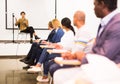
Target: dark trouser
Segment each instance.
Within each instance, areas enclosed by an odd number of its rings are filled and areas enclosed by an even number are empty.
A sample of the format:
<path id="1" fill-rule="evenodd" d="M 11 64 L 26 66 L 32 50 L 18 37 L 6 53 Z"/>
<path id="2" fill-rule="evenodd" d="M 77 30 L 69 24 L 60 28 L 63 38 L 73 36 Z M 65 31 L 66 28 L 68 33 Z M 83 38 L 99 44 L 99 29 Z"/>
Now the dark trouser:
<path id="1" fill-rule="evenodd" d="M 42 48 L 38 47 L 41 45 L 38 43 L 34 42 L 34 44 L 33 42 L 30 50 L 26 58 L 29 60 L 34 60 L 35 64 L 37 63 L 35 62 L 38 62 L 39 57 L 42 51 Z"/>
<path id="2" fill-rule="evenodd" d="M 44 69 L 43 73 L 44 71 L 44 75 L 48 75 L 49 70 L 49 66 L 55 62 L 51 61 L 56 57 L 60 57 L 62 55 L 58 54 L 45 54 L 47 55 L 40 56 L 40 60 L 39 61 L 42 65 L 43 62 L 43 69 L 44 67 L 43 71 Z M 41 55 L 42 55 L 42 54 L 41 53 Z M 41 63 L 41 62 L 42 62 L 42 63 Z"/>
<path id="3" fill-rule="evenodd" d="M 43 50 L 41 47 L 39 47 L 36 52 L 35 61 L 35 63 L 36 65 L 40 57 Z"/>
<path id="4" fill-rule="evenodd" d="M 44 48 L 40 56 L 39 55 L 39 59 L 38 63 L 43 64 L 43 66 L 44 70 L 43 68 L 44 72 L 43 70 L 44 75 L 48 75 L 49 69 L 49 64 L 50 66 L 52 62 L 49 62 L 52 60 L 56 57 L 60 56 L 60 54 L 50 54 L 47 52 L 47 48 Z"/>
<path id="5" fill-rule="evenodd" d="M 47 48 L 44 48 L 40 56 L 38 57 L 40 57 L 38 61 L 38 63 L 43 64 L 41 63 L 45 63 L 45 62 L 55 58 L 56 57 L 60 56 L 60 54 L 50 54 L 47 52 Z"/>
<path id="6" fill-rule="evenodd" d="M 40 58 L 39 57 L 38 63 L 42 64 L 43 63 L 44 63 L 49 55 L 48 51 L 47 53 L 47 48 L 44 48 L 42 51 L 41 55 L 39 56 Z"/>
<path id="7" fill-rule="evenodd" d="M 20 32 L 30 33 L 30 38 L 33 38 L 33 33 L 35 32 L 32 26 L 27 27 L 25 30 L 24 30 Z"/>
<path id="8" fill-rule="evenodd" d="M 48 64 L 50 75 L 53 77 L 54 72 L 58 70 L 58 69 L 65 68 L 69 68 L 74 67 L 76 66 L 70 65 L 65 65 L 61 66 L 58 64 L 54 62 L 49 62 Z"/>
<path id="9" fill-rule="evenodd" d="M 47 76 L 49 71 L 49 66 L 55 63 L 53 62 L 55 61 L 51 60 L 49 61 L 45 61 L 47 62 L 43 63 L 43 72 L 45 76 Z"/>
<path id="10" fill-rule="evenodd" d="M 39 43 L 34 42 L 33 44 L 32 42 L 32 45 L 30 49 L 29 53 L 28 53 L 26 58 L 29 59 L 31 59 L 32 54 L 35 52 L 36 52 L 37 48 L 39 47 Z"/>

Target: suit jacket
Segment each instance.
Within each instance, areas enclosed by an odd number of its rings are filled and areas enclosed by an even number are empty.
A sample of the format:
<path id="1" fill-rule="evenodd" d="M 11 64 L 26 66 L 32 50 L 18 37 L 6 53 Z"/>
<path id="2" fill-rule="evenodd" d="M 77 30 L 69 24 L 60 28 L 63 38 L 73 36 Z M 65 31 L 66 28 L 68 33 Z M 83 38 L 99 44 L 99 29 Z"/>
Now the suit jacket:
<path id="1" fill-rule="evenodd" d="M 55 43 L 56 43 L 61 41 L 61 37 L 65 34 L 64 33 L 63 29 L 59 28 L 52 38 L 52 42 Z"/>
<path id="2" fill-rule="evenodd" d="M 53 40 L 52 39 L 55 34 L 55 29 L 53 29 L 50 33 L 46 41 L 53 42 Z"/>
<path id="3" fill-rule="evenodd" d="M 105 27 L 103 31 L 99 37 L 97 37 L 96 42 L 95 46 L 94 44 L 92 51 L 93 49 L 93 53 L 98 54 L 105 56 L 116 63 L 120 63 L 120 13 L 118 14 L 116 14 L 109 22 Z"/>

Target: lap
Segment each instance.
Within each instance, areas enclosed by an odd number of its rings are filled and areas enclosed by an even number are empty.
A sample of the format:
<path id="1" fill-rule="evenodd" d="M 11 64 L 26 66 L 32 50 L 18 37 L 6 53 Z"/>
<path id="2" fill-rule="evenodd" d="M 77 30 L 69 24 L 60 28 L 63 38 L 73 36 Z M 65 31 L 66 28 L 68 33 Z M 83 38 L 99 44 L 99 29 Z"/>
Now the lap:
<path id="1" fill-rule="evenodd" d="M 54 62 L 50 65 L 49 69 L 51 76 L 53 76 L 54 72 L 62 68 L 67 68 L 76 67 L 72 65 L 67 65 L 61 66 L 58 64 Z"/>
<path id="2" fill-rule="evenodd" d="M 67 80 L 72 80 L 76 79 L 81 75 L 83 74 L 81 68 L 80 67 L 76 67 L 74 68 L 68 68 L 60 69 L 55 72 L 53 77 L 54 79 L 54 84 L 62 84 Z M 78 74 L 79 72 L 79 76 Z M 64 77 L 64 78 L 63 79 L 63 77 Z"/>

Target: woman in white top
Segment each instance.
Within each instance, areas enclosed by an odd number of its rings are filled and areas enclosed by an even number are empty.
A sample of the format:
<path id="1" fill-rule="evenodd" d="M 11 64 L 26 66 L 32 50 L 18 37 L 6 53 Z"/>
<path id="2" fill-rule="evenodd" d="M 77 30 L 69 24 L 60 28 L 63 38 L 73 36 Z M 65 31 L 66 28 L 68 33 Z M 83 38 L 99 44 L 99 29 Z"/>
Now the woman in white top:
<path id="1" fill-rule="evenodd" d="M 66 18 L 63 18 L 61 22 L 63 30 L 64 30 L 64 34 L 63 37 L 62 37 L 60 42 L 52 45 L 56 46 L 55 47 L 55 48 L 60 49 L 62 49 L 71 50 L 74 44 L 74 37 L 75 33 L 74 29 L 71 24 L 71 22 L 69 18 L 65 17 Z"/>

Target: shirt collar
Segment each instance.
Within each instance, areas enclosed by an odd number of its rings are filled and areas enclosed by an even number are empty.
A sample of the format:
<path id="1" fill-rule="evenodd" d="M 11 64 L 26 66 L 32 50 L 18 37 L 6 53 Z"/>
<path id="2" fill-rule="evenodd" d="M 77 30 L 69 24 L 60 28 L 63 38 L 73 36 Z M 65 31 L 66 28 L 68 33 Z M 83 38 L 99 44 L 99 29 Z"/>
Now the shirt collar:
<path id="1" fill-rule="evenodd" d="M 57 32 L 59 28 L 54 29 L 57 31 L 55 32 Z"/>
<path id="2" fill-rule="evenodd" d="M 101 20 L 101 25 L 102 27 L 108 24 L 108 23 L 112 18 L 114 16 L 120 12 L 118 11 L 120 10 L 116 9 L 115 10 L 106 16 Z"/>
<path id="3" fill-rule="evenodd" d="M 85 28 L 83 27 L 86 25 L 84 25 L 79 28 L 77 28 L 77 31 L 79 31 Z"/>

